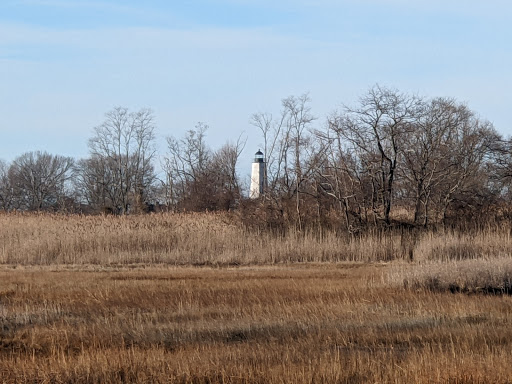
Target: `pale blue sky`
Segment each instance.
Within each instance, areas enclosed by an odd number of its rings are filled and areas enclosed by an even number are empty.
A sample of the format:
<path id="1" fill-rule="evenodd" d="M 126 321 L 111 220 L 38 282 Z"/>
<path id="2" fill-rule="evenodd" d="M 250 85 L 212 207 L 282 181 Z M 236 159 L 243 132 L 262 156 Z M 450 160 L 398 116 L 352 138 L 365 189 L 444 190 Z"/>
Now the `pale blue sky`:
<path id="1" fill-rule="evenodd" d="M 326 115 L 343 103 L 354 104 L 359 96 L 375 83 L 426 96 L 450 96 L 466 103 L 505 135 L 512 134 L 512 126 L 509 121 L 512 57 L 512 2 L 497 0 L 379 0 L 200 0 L 190 1 L 20 0 L 1 0 L 0 8 L 0 159 L 11 160 L 25 151 L 40 150 L 77 157 L 87 156 L 87 141 L 94 127 L 102 122 L 104 113 L 116 106 L 126 106 L 133 110 L 148 106 L 156 112 L 160 149 L 165 150 L 164 138 L 169 135 L 180 136 L 200 120 L 210 125 L 208 141 L 215 148 L 245 132 L 249 139 L 243 161 L 249 162 L 261 142 L 259 135 L 249 124 L 250 114 L 262 111 L 278 113 L 281 98 L 309 92 L 318 124 L 323 124 Z"/>

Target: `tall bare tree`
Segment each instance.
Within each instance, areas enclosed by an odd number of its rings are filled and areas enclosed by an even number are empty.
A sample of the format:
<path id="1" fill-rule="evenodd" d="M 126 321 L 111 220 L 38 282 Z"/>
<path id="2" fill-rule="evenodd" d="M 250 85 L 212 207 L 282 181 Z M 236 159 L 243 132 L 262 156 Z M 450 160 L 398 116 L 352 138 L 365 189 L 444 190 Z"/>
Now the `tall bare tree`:
<path id="1" fill-rule="evenodd" d="M 289 140 L 289 146 L 293 153 L 293 164 L 290 169 L 285 170 L 288 173 L 293 170 L 294 178 L 294 192 L 296 204 L 295 203 L 298 228 L 302 229 L 301 214 L 301 194 L 305 192 L 304 186 L 311 174 L 312 169 L 311 165 L 317 166 L 316 162 L 309 163 L 310 158 L 307 151 L 311 144 L 311 132 L 309 131 L 311 124 L 315 119 L 311 113 L 309 94 L 304 94 L 298 97 L 290 96 L 282 101 L 284 120 L 287 128 L 286 131 L 290 133 Z M 310 166 L 307 166 L 308 162 Z"/>
<path id="2" fill-rule="evenodd" d="M 477 194 L 482 182 L 485 178 L 483 172 L 498 136 L 494 128 L 490 122 L 479 118 L 466 107 L 462 105 L 463 117 L 455 133 L 451 138 L 447 146 L 447 152 L 444 160 L 449 171 L 440 181 L 437 187 L 437 198 L 442 220 L 446 220 L 447 215 L 450 204 L 457 200 L 463 203 L 472 201 Z"/>
<path id="3" fill-rule="evenodd" d="M 289 144 L 289 139 L 290 133 L 288 128 L 285 124 L 286 114 L 282 112 L 278 118 L 269 113 L 256 113 L 251 116 L 250 123 L 254 126 L 261 132 L 263 140 L 263 147 L 265 168 L 266 188 L 264 196 L 270 199 L 275 197 L 280 194 L 279 188 L 279 184 L 284 178 L 284 169 L 285 159 L 288 152 Z"/>
<path id="4" fill-rule="evenodd" d="M 215 180 L 214 184 L 218 186 L 216 195 L 219 202 L 219 206 L 226 210 L 234 208 L 240 199 L 241 193 L 240 179 L 238 173 L 237 168 L 240 156 L 245 146 L 246 141 L 239 137 L 235 143 L 226 143 L 218 150 L 213 153 L 209 167 L 211 174 L 215 176 Z"/>
<path id="5" fill-rule="evenodd" d="M 359 159 L 372 181 L 373 200 L 379 204 L 375 207 L 386 223 L 390 223 L 390 212 L 393 198 L 395 178 L 400 157 L 404 150 L 404 137 L 410 133 L 421 103 L 417 97 L 407 95 L 395 90 L 381 87 L 377 85 L 369 90 L 360 100 L 356 108 L 345 107 L 344 113 L 333 117 L 330 121 L 331 127 L 348 141 L 355 153 L 360 153 Z"/>
<path id="6" fill-rule="evenodd" d="M 281 101 L 281 111 L 277 118 L 268 113 L 261 113 L 253 114 L 250 121 L 262 134 L 266 168 L 267 186 L 264 196 L 283 210 L 283 197 L 294 203 L 296 223 L 298 228 L 302 228 L 302 198 L 307 189 L 307 183 L 313 171 L 312 157 L 314 144 L 311 133 L 312 123 L 315 119 L 311 114 L 310 101 L 308 93 L 298 96 L 289 96 Z"/>
<path id="7" fill-rule="evenodd" d="M 316 170 L 320 188 L 323 193 L 335 202 L 335 207 L 343 216 L 346 228 L 348 232 L 352 232 L 362 222 L 364 213 L 368 207 L 365 204 L 365 196 L 363 188 L 364 184 L 364 175 L 358 165 L 357 154 L 351 151 L 334 125 L 329 123 L 324 130 L 320 130 L 316 131 L 316 136 L 323 144 L 321 148 L 325 155 L 325 160 L 322 167 L 318 167 Z"/>
<path id="8" fill-rule="evenodd" d="M 168 152 L 164 160 L 164 167 L 166 171 L 168 183 L 168 188 L 172 193 L 169 198 L 173 205 L 177 207 L 179 203 L 189 201 L 189 208 L 198 205 L 199 201 L 207 199 L 207 195 L 203 196 L 204 188 L 201 184 L 206 174 L 211 156 L 211 151 L 208 147 L 205 140 L 208 127 L 205 123 L 199 122 L 194 129 L 187 132 L 184 138 L 178 139 L 171 136 L 167 138 Z"/>
<path id="9" fill-rule="evenodd" d="M 126 214 L 130 209 L 135 210 L 142 207 L 148 203 L 150 191 L 155 179 L 153 161 L 155 154 L 154 142 L 155 137 L 154 113 L 149 109 L 142 109 L 137 112 L 129 112 L 127 108 L 117 107 L 106 113 L 104 123 L 94 128 L 94 135 L 89 141 L 89 145 L 91 156 L 88 169 L 90 171 L 94 169 L 103 173 L 91 178 L 92 175 L 83 175 L 82 180 L 97 180 L 98 184 L 90 188 L 107 188 L 99 194 L 108 197 L 113 211 L 120 214 Z"/>
<path id="10" fill-rule="evenodd" d="M 429 209 L 434 189 L 443 179 L 449 176 L 454 164 L 447 159 L 454 148 L 450 146 L 459 126 L 467 117 L 467 110 L 457 104 L 454 100 L 439 98 L 424 102 L 423 111 L 418 116 L 411 131 L 403 138 L 405 149 L 403 153 L 404 165 L 402 170 L 407 189 L 412 191 L 414 202 L 414 223 L 427 225 L 429 218 Z"/>

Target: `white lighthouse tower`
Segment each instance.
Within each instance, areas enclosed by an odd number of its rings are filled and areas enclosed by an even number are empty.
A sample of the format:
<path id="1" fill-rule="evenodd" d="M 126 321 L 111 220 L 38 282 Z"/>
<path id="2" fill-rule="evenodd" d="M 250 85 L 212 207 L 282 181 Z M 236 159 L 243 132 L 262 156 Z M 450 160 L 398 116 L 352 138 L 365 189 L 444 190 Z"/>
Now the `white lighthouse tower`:
<path id="1" fill-rule="evenodd" d="M 265 167 L 264 156 L 262 152 L 258 150 L 255 155 L 254 161 L 252 164 L 251 181 L 249 198 L 256 199 L 262 196 L 264 190 L 265 184 Z"/>

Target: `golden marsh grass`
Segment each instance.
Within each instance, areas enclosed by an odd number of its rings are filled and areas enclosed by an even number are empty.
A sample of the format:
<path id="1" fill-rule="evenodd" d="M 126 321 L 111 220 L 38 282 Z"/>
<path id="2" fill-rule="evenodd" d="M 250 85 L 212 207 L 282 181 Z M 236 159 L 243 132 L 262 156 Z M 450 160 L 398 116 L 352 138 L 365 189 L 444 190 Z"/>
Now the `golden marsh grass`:
<path id="1" fill-rule="evenodd" d="M 486 228 L 468 235 L 449 230 L 414 234 L 401 231 L 373 232 L 354 237 L 328 232 L 252 233 L 238 224 L 237 219 L 226 214 L 158 215 L 120 217 L 19 214 L 0 214 L 0 383 L 349 383 L 491 383 L 512 381 L 512 370 L 508 358 L 512 343 L 512 298 L 506 290 L 487 291 L 477 288 L 505 286 L 512 272 L 509 256 L 512 245 L 508 228 Z M 451 289 L 456 282 L 461 289 Z"/>
<path id="2" fill-rule="evenodd" d="M 506 382 L 512 378 L 508 356 L 512 343 L 512 299 L 508 296 L 483 296 L 404 290 L 384 283 L 389 264 L 338 263 L 272 267 L 268 266 L 226 268 L 196 267 L 96 268 L 82 269 L 55 267 L 1 268 L 0 273 L 0 317 L 2 321 L 0 352 L 0 371 L 3 382 L 38 383 L 48 382 L 65 383 L 79 382 L 96 383 L 136 382 L 173 383 L 336 383 L 398 382 L 405 383 L 457 382 L 461 383 Z"/>
<path id="3" fill-rule="evenodd" d="M 496 226 L 469 233 L 462 233 L 450 229 L 413 233 L 399 229 L 375 229 L 356 235 L 350 235 L 329 230 L 313 230 L 302 232 L 292 229 L 280 234 L 246 229 L 236 216 L 224 213 L 194 214 L 163 214 L 120 216 L 96 216 L 8 213 L 0 213 L 0 264 L 23 265 L 118 265 L 141 264 L 204 265 L 239 265 L 272 264 L 303 262 L 378 262 L 413 258 L 417 261 L 432 260 L 460 260 L 473 258 L 506 256 L 512 253 L 512 240 L 509 227 Z"/>

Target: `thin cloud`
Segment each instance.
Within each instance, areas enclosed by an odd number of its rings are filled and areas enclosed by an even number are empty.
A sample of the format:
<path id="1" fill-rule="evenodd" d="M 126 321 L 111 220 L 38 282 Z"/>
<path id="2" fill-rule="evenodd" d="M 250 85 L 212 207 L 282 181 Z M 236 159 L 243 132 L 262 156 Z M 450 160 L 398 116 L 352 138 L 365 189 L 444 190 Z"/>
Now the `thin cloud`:
<path id="1" fill-rule="evenodd" d="M 61 29 L 20 24 L 0 24 L 0 55 L 6 58 L 31 59 L 54 61 L 50 52 L 44 48 L 57 49 L 68 54 L 78 54 L 82 56 L 95 53 L 108 56 L 129 55 L 133 52 L 139 50 L 158 57 L 171 55 L 176 50 L 190 52 L 196 50 L 208 52 L 221 51 L 225 52 L 236 51 L 246 51 L 252 49 L 268 50 L 280 47 L 292 47 L 311 46 L 317 44 L 317 42 L 292 36 L 281 35 L 268 28 L 217 28 L 213 27 L 173 29 L 169 28 L 145 27 L 124 27 L 108 28 L 104 27 L 89 29 Z M 12 54 L 13 50 L 21 55 Z"/>
<path id="2" fill-rule="evenodd" d="M 15 5 L 31 7 L 38 7 L 50 9 L 60 10 L 73 13 L 80 12 L 100 12 L 112 14 L 136 16 L 154 20 L 160 20 L 163 16 L 162 12 L 145 4 L 132 5 L 122 4 L 115 4 L 109 1 L 86 1 L 64 0 L 19 0 L 18 2 L 10 3 L 11 5 Z M 171 15 L 165 13 L 165 17 L 170 17 Z"/>
<path id="3" fill-rule="evenodd" d="M 79 1 L 65 0 L 67 1 L 59 0 L 19 0 L 16 4 L 22 5 L 37 6 L 57 8 L 65 8 L 69 9 L 74 8 L 84 8 L 105 9 L 119 11 L 132 11 L 137 8 L 124 5 L 114 4 L 110 2 L 104 1 Z"/>

